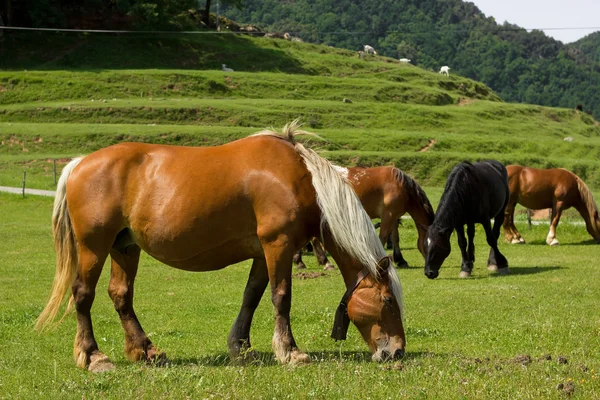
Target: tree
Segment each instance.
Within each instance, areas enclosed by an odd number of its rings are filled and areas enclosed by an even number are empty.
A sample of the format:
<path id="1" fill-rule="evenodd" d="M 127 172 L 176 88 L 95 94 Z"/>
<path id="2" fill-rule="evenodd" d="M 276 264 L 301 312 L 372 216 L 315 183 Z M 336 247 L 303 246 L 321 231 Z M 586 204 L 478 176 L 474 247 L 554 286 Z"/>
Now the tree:
<path id="1" fill-rule="evenodd" d="M 212 0 L 206 0 L 204 14 L 204 21 L 203 21 L 206 25 L 207 27 L 210 26 L 210 17 L 209 19 L 211 4 Z M 228 5 L 240 9 L 244 3 L 244 0 L 217 0 L 219 3 L 219 1 L 225 5 Z"/>

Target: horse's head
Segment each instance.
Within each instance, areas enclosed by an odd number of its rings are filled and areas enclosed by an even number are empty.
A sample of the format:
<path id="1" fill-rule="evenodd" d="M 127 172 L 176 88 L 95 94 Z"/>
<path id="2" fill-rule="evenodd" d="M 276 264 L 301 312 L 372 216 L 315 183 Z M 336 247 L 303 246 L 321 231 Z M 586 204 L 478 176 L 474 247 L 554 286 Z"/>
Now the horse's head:
<path id="1" fill-rule="evenodd" d="M 348 317 L 357 327 L 373 354 L 373 360 L 380 362 L 388 360 L 401 358 L 404 354 L 406 341 L 400 306 L 401 299 L 396 299 L 401 296 L 396 272 L 391 266 L 390 259 L 387 257 L 379 263 L 378 270 L 380 276 L 376 279 L 369 273 L 357 284 L 348 301 L 347 312 Z M 395 285 L 398 290 L 393 290 Z"/>
<path id="2" fill-rule="evenodd" d="M 453 229 L 435 229 L 434 227 L 430 227 L 427 234 L 427 253 L 424 272 L 427 277 L 434 280 L 439 274 L 439 270 L 445 260 L 449 255 L 451 251 L 450 238 Z"/>

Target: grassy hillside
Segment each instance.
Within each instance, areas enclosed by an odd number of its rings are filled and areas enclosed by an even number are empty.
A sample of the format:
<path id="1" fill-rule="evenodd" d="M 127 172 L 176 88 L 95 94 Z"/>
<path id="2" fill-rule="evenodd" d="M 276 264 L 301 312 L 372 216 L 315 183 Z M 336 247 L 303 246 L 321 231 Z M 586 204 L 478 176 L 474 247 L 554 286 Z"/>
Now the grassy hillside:
<path id="1" fill-rule="evenodd" d="M 573 170 L 593 185 L 600 185 L 600 165 L 599 161 L 600 127 L 589 115 L 572 110 L 503 103 L 486 85 L 454 75 L 446 77 L 383 57 L 373 56 L 360 59 L 352 52 L 327 47 L 274 39 L 214 35 L 186 37 L 184 41 L 172 36 L 158 38 L 117 38 L 106 36 L 58 36 L 54 42 L 40 41 L 28 42 L 20 53 L 2 61 L 13 66 L 0 72 L 0 185 L 21 186 L 23 170 L 28 170 L 28 187 L 53 188 L 51 159 L 59 158 L 59 167 L 67 158 L 122 141 L 140 141 L 186 145 L 216 145 L 240 138 L 268 126 L 279 127 L 296 118 L 301 118 L 306 128 L 320 133 L 326 141 L 311 144 L 333 161 L 346 165 L 370 165 L 395 164 L 428 185 L 441 186 L 450 170 L 458 161 L 496 158 L 504 162 L 543 167 L 565 167 Z M 223 61 L 236 71 L 226 74 L 217 69 Z M 28 71 L 16 69 L 27 65 Z"/>

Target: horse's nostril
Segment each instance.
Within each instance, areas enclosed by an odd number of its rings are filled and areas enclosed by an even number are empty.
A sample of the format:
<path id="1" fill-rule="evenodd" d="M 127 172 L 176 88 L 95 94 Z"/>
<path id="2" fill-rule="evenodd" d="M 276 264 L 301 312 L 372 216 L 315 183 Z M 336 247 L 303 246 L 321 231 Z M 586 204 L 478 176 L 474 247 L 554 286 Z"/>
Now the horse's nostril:
<path id="1" fill-rule="evenodd" d="M 397 349 L 394 353 L 394 359 L 399 359 L 403 357 L 405 353 L 404 349 Z"/>
<path id="2" fill-rule="evenodd" d="M 390 358 L 390 354 L 389 351 L 385 350 L 382 350 L 381 353 L 381 360 L 384 361 Z"/>

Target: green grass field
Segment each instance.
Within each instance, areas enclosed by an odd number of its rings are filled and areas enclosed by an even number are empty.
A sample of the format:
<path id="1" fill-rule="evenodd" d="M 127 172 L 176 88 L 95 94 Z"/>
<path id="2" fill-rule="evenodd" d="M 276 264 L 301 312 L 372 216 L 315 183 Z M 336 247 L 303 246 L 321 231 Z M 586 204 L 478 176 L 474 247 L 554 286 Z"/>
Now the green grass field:
<path id="1" fill-rule="evenodd" d="M 574 398 L 595 398 L 600 396 L 600 355 L 600 313 L 597 286 L 600 274 L 597 263 L 598 250 L 582 227 L 565 223 L 559 226 L 560 247 L 551 248 L 544 244 L 547 227 L 518 226 L 530 244 L 518 246 L 500 244 L 512 267 L 510 276 L 491 276 L 484 266 L 488 251 L 481 228 L 476 235 L 476 264 L 472 280 L 458 280 L 460 258 L 453 237 L 453 251 L 435 282 L 423 277 L 423 259 L 415 248 L 416 230 L 408 220 L 401 229 L 401 240 L 410 269 L 399 270 L 405 292 L 407 355 L 401 363 L 376 364 L 370 361 L 370 355 L 357 330 L 351 326 L 347 342 L 335 342 L 329 338 L 334 312 L 345 287 L 337 270 L 312 279 L 303 279 L 295 273 L 292 323 L 298 344 L 312 356 L 313 364 L 298 369 L 276 365 L 270 346 L 273 329 L 273 313 L 268 294 L 262 299 L 252 329 L 253 344 L 263 357 L 258 365 L 241 367 L 229 364 L 226 337 L 239 308 L 250 261 L 215 272 L 194 274 L 169 268 L 144 255 L 136 283 L 136 311 L 151 339 L 171 358 L 167 368 L 127 362 L 122 351 L 123 335 L 119 320 L 106 293 L 109 273 L 106 265 L 92 310 L 98 344 L 118 366 L 114 372 L 97 375 L 76 368 L 71 357 L 76 322 L 72 313 L 58 328 L 42 335 L 33 331 L 33 323 L 46 301 L 55 270 L 50 227 L 51 199 L 0 194 L 0 236 L 1 272 L 0 315 L 0 393 L 2 398 L 288 398 L 402 398 L 561 398 L 564 394 L 556 385 L 574 383 Z M 306 258 L 311 273 L 320 271 L 312 256 Z M 428 189 L 435 204 L 439 195 Z"/>
<path id="2" fill-rule="evenodd" d="M 117 371 L 96 376 L 76 368 L 71 356 L 75 330 L 74 315 L 69 315 L 57 329 L 41 335 L 33 331 L 33 323 L 45 304 L 55 270 L 50 223 L 52 199 L 0 194 L 0 398 L 412 398 L 600 398 L 600 310 L 598 306 L 599 252 L 581 224 L 577 213 L 569 209 L 558 228 L 559 248 L 545 246 L 547 225 L 527 227 L 522 208 L 516 224 L 529 244 L 521 246 L 500 245 L 513 270 L 509 276 L 491 276 L 485 268 L 488 249 L 480 227 L 476 237 L 476 264 L 472 279 L 458 280 L 460 257 L 453 237 L 453 251 L 435 282 L 423 277 L 423 260 L 415 245 L 417 231 L 409 220 L 401 229 L 401 247 L 412 268 L 399 271 L 405 291 L 407 355 L 400 363 L 374 364 L 357 330 L 352 326 L 346 343 L 329 339 L 335 309 L 345 288 L 337 270 L 307 280 L 295 273 L 292 324 L 299 346 L 311 355 L 312 365 L 294 369 L 275 364 L 271 349 L 273 310 L 267 295 L 256 312 L 251 335 L 263 362 L 245 368 L 230 364 L 225 340 L 239 308 L 251 261 L 216 272 L 196 274 L 175 270 L 143 255 L 136 285 L 136 311 L 147 333 L 171 360 L 166 368 L 125 361 L 121 325 L 107 294 L 108 272 L 105 267 L 92 311 L 96 337 L 102 350 L 117 364 Z M 130 141 L 199 146 L 222 144 L 301 117 L 305 129 L 321 134 L 323 141 L 309 140 L 309 145 L 339 165 L 396 165 L 418 179 L 436 207 L 448 173 L 457 162 L 490 158 L 537 167 L 565 167 L 580 175 L 600 199 L 600 125 L 589 116 L 574 110 L 504 103 L 487 86 L 453 74 L 450 78 L 384 57 L 358 58 L 354 52 L 315 45 L 240 36 L 136 37 L 48 34 L 11 34 L 4 37 L 0 67 L 0 186 L 20 187 L 26 170 L 28 188 L 54 189 L 53 160 L 59 172 L 69 159 L 118 142 Z M 306 258 L 310 272 L 321 272 L 312 256 Z M 235 69 L 234 74 L 218 71 L 222 62 Z"/>

